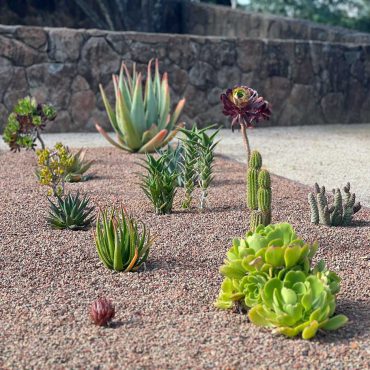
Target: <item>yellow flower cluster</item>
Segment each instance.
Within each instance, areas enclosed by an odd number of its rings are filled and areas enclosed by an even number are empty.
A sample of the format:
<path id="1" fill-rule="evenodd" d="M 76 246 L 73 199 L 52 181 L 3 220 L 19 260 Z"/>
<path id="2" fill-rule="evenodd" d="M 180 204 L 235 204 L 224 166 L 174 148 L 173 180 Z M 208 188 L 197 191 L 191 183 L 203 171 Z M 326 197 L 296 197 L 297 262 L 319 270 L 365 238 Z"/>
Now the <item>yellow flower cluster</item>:
<path id="1" fill-rule="evenodd" d="M 68 148 L 61 143 L 57 143 L 53 149 L 46 148 L 42 150 L 37 150 L 36 152 L 38 159 L 38 168 L 37 172 L 40 184 L 51 187 L 49 194 L 57 195 L 59 196 L 64 194 L 64 178 L 68 168 L 73 164 L 74 158 L 73 154 L 69 150 Z"/>

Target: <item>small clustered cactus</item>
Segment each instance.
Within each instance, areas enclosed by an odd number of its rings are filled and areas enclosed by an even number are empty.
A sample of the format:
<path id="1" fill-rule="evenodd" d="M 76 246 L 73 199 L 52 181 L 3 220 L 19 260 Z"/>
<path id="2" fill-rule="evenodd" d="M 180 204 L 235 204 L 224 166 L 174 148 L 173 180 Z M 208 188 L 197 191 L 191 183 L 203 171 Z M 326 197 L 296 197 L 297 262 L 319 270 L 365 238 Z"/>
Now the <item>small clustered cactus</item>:
<path id="1" fill-rule="evenodd" d="M 266 169 L 262 169 L 262 155 L 257 151 L 252 151 L 250 159 L 247 174 L 247 207 L 251 210 L 250 223 L 250 229 L 255 230 L 260 225 L 264 225 L 266 226 L 271 223 L 271 198 L 272 198 L 270 173 Z"/>
<path id="2" fill-rule="evenodd" d="M 353 215 L 361 209 L 360 201 L 356 203 L 356 198 L 355 193 L 350 193 L 350 185 L 349 181 L 343 189 L 343 196 L 340 188 L 333 189 L 333 204 L 330 204 L 330 200 L 326 194 L 325 186 L 320 187 L 316 182 L 315 184 L 313 193 L 309 193 L 308 197 L 308 201 L 310 205 L 311 213 L 311 222 L 315 224 L 322 224 L 328 226 L 350 225 Z"/>
<path id="3" fill-rule="evenodd" d="M 7 143 L 12 151 L 20 151 L 22 148 L 34 150 L 37 138 L 39 140 L 42 148 L 46 147 L 41 137 L 40 132 L 45 126 L 48 121 L 53 121 L 56 116 L 56 111 L 51 105 L 43 104 L 38 104 L 34 98 L 26 97 L 27 98 L 20 99 L 14 108 L 12 113 L 9 115 L 7 124 L 4 130 L 3 137 L 4 142 Z"/>

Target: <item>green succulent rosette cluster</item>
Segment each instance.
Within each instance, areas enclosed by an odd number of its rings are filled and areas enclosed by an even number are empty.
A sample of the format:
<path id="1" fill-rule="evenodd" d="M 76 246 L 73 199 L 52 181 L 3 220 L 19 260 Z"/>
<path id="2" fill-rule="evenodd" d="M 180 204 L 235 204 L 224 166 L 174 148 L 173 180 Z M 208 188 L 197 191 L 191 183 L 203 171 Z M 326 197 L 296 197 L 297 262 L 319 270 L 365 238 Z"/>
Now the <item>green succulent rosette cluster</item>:
<path id="1" fill-rule="evenodd" d="M 322 260 L 312 269 L 312 259 L 318 248 L 318 243 L 309 244 L 298 238 L 292 226 L 287 223 L 266 226 L 260 225 L 255 232 L 248 232 L 245 238 L 234 239 L 232 247 L 227 253 L 227 257 L 219 270 L 224 277 L 218 298 L 215 303 L 216 307 L 223 309 L 232 308 L 236 302 L 245 310 L 250 309 L 248 315 L 250 320 L 256 325 L 275 328 L 275 332 L 292 337 L 302 333 L 302 338 L 309 339 L 315 336 L 318 329 L 334 330 L 345 324 L 348 319 L 343 315 L 333 316 L 335 309 L 335 294 L 339 292 L 340 286 L 340 278 L 333 272 L 326 269 L 325 264 Z"/>
<path id="2" fill-rule="evenodd" d="M 36 145 L 36 140 L 38 139 L 43 147 L 45 147 L 40 135 L 40 131 L 46 126 L 47 121 L 53 121 L 56 116 L 56 111 L 51 105 L 43 104 L 38 104 L 34 98 L 26 97 L 27 98 L 20 99 L 14 108 L 12 113 L 9 115 L 7 124 L 4 129 L 3 138 L 4 142 L 9 145 L 10 149 L 13 151 L 19 151 L 23 148 L 28 149 L 34 149 Z"/>

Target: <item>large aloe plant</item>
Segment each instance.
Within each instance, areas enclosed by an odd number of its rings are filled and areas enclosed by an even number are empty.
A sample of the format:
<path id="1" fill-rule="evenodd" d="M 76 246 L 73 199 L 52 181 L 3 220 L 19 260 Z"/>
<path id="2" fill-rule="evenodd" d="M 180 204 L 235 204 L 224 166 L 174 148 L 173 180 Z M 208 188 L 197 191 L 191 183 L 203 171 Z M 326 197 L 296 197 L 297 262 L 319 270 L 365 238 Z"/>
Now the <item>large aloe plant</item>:
<path id="1" fill-rule="evenodd" d="M 113 140 L 100 125 L 96 124 L 97 130 L 113 145 L 121 149 L 131 152 L 137 152 L 141 153 L 152 152 L 162 147 L 175 137 L 179 129 L 185 125 L 181 124 L 176 125 L 185 103 L 185 99 L 180 100 L 172 114 L 170 114 L 170 94 L 167 73 L 164 73 L 162 79 L 159 73 L 158 60 L 155 60 L 155 71 L 153 79 L 152 77 L 152 59 L 148 64 L 147 77 L 145 85 L 145 90 L 142 89 L 142 75 L 136 71 L 135 63 L 133 66 L 133 71 L 132 76 L 123 62 L 119 76 L 113 74 L 113 80 L 116 102 L 114 111 L 108 100 L 102 85 L 100 85 L 100 89 L 105 107 L 111 124 L 117 135 L 118 141 Z"/>

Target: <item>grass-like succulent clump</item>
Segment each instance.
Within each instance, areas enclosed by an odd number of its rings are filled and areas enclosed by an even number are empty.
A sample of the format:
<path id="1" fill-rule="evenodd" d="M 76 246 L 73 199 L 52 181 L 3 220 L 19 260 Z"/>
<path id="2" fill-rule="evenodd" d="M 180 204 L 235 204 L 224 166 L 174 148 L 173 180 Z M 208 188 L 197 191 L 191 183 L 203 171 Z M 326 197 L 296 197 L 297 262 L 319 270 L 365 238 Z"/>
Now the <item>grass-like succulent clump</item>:
<path id="1" fill-rule="evenodd" d="M 58 229 L 83 230 L 88 228 L 96 217 L 92 214 L 94 207 L 89 207 L 89 199 L 86 195 L 81 199 L 79 193 L 75 194 L 77 195 L 69 194 L 65 197 L 57 196 L 55 204 L 50 198 L 49 200 L 50 206 L 49 215 L 47 219 L 48 224 L 53 228 Z"/>
<path id="2" fill-rule="evenodd" d="M 140 185 L 145 194 L 153 205 L 156 214 L 167 214 L 171 212 L 173 204 L 174 197 L 176 193 L 178 173 L 171 168 L 168 164 L 171 154 L 170 152 L 164 152 L 160 157 L 156 158 L 150 154 L 147 153 L 145 163 L 142 165 L 146 171 L 146 173 L 141 175 L 141 183 Z"/>
<path id="3" fill-rule="evenodd" d="M 120 210 L 104 210 L 100 211 L 96 225 L 95 237 L 95 241 L 98 255 L 105 266 L 111 270 L 128 272 L 137 270 L 147 259 L 152 241 L 150 234 L 144 223 L 137 221 L 127 213 L 125 209 L 121 208 Z"/>
<path id="4" fill-rule="evenodd" d="M 275 332 L 289 336 L 295 336 L 302 334 L 302 339 L 311 339 L 319 329 L 334 330 L 345 324 L 348 319 L 343 315 L 333 316 L 335 311 L 335 296 L 340 290 L 340 279 L 334 272 L 327 270 L 323 261 L 312 267 L 312 259 L 316 252 L 318 247 L 317 243 L 309 244 L 298 238 L 291 225 L 286 223 L 266 226 L 259 225 L 255 232 L 248 232 L 245 238 L 235 239 L 232 247 L 227 253 L 224 265 L 219 270 L 224 277 L 219 296 L 215 303 L 216 307 L 223 309 L 233 308 L 235 304 L 242 310 L 249 310 L 248 317 L 256 325 L 274 328 Z"/>
<path id="5" fill-rule="evenodd" d="M 184 187 L 184 178 L 182 172 L 182 168 L 184 157 L 184 145 L 179 141 L 176 146 L 169 145 L 164 149 L 157 150 L 159 155 L 166 155 L 165 160 L 165 164 L 169 171 L 173 173 L 178 173 L 177 182 L 177 187 Z"/>

